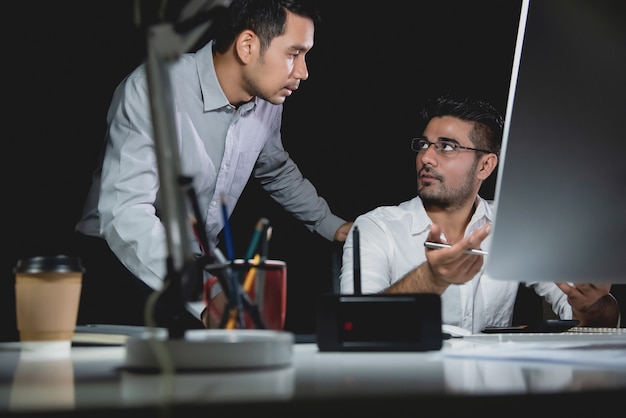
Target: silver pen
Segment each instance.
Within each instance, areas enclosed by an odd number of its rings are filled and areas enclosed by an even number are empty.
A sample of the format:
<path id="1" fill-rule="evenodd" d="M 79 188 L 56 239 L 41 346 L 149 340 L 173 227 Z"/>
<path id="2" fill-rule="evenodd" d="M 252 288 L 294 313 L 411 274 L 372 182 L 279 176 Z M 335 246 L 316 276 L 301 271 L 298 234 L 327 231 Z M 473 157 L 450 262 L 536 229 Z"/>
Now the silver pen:
<path id="1" fill-rule="evenodd" d="M 439 243 L 427 241 L 423 245 L 428 248 L 435 249 L 449 248 L 452 246 L 449 244 Z M 463 252 L 470 254 L 479 255 L 487 255 L 488 253 L 489 252 L 483 250 L 477 249 L 468 249 Z"/>

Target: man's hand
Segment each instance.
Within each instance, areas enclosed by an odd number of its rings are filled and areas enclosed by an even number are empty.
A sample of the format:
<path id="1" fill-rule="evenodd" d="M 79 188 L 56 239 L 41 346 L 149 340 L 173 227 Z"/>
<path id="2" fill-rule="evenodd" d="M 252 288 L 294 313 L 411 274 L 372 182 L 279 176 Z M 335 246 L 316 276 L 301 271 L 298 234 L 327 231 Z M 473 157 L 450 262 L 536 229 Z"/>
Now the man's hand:
<path id="1" fill-rule="evenodd" d="M 223 311 L 227 304 L 228 300 L 223 291 L 219 287 L 219 291 L 212 291 L 212 286 L 205 286 L 204 295 L 204 300 L 207 306 L 206 307 L 201 314 L 201 320 L 205 328 L 213 329 L 218 328 L 221 321 Z M 206 284 L 210 283 L 208 280 Z"/>
<path id="2" fill-rule="evenodd" d="M 449 248 L 443 249 L 426 249 L 426 258 L 434 279 L 441 285 L 460 284 L 464 283 L 472 279 L 480 270 L 483 264 L 483 256 L 471 254 L 467 254 L 465 250 L 474 249 L 478 249 L 483 240 L 487 237 L 490 231 L 490 225 L 485 225 L 464 238 Z M 428 236 L 428 241 L 440 242 L 441 231 L 437 225 L 433 224 Z"/>
<path id="3" fill-rule="evenodd" d="M 455 244 L 449 248 L 437 249 L 425 248 L 427 261 L 420 265 L 386 290 L 389 293 L 432 293 L 441 294 L 452 284 L 462 284 L 472 279 L 480 270 L 483 264 L 483 256 L 465 252 L 470 249 L 479 249 L 482 242 L 488 235 L 490 231 L 490 225 L 485 225 Z M 440 242 L 441 230 L 437 225 L 433 224 L 427 238 L 428 241 Z"/>
<path id="4" fill-rule="evenodd" d="M 613 327 L 617 326 L 619 315 L 619 307 L 617 302 L 613 296 L 609 294 L 611 286 L 610 284 L 575 284 L 571 285 L 567 283 L 561 282 L 555 284 L 568 296 L 568 302 L 572 308 L 573 318 L 580 321 L 579 326 L 600 327 Z"/>
<path id="5" fill-rule="evenodd" d="M 353 224 L 353 222 L 347 222 L 343 224 L 337 229 L 337 230 L 334 236 L 334 241 L 343 243 L 346 239 Z"/>

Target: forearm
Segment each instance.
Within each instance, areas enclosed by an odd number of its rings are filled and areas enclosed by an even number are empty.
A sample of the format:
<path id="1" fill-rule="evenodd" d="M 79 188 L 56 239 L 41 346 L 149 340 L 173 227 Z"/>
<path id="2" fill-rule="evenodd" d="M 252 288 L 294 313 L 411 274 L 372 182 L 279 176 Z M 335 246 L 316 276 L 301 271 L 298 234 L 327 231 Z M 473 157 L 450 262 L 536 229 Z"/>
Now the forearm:
<path id="1" fill-rule="evenodd" d="M 288 159 L 271 170 L 269 163 L 257 164 L 254 175 L 261 183 L 264 190 L 289 213 L 304 224 L 307 229 L 318 234 L 328 240 L 333 241 L 338 228 L 347 221 L 333 214 L 326 200 L 319 195 L 315 187 L 309 180 L 305 178 L 292 160 Z M 265 157 L 261 154 L 260 159 Z"/>
<path id="2" fill-rule="evenodd" d="M 603 296 L 585 310 L 573 309 L 573 318 L 580 320 L 580 326 L 589 327 L 615 327 L 619 325 L 620 313 L 618 302 L 611 294 L 608 294 Z"/>
<path id="3" fill-rule="evenodd" d="M 399 280 L 383 291 L 383 293 L 432 293 L 441 295 L 446 290 L 449 285 L 449 283 L 439 280 L 436 278 L 427 262 L 425 262 L 409 272 Z"/>

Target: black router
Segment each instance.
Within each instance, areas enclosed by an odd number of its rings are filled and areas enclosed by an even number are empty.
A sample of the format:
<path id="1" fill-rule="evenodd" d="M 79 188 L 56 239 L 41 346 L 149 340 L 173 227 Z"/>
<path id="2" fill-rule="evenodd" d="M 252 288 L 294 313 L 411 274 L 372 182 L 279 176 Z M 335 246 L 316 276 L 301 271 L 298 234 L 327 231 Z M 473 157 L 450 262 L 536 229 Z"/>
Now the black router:
<path id="1" fill-rule="evenodd" d="M 354 294 L 322 294 L 318 299 L 316 309 L 316 328 L 317 344 L 320 351 L 428 351 L 441 349 L 443 342 L 441 308 L 440 296 L 436 294 L 377 294 L 365 295 L 361 294 L 360 260 L 360 247 L 358 226 L 353 227 L 354 256 Z"/>

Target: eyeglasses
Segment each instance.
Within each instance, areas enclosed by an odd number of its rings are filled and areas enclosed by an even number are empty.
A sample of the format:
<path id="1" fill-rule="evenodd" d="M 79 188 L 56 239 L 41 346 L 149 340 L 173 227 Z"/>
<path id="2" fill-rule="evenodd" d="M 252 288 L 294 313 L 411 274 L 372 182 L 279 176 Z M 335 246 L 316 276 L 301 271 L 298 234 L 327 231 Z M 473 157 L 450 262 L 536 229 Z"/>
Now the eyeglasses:
<path id="1" fill-rule="evenodd" d="M 442 139 L 437 142 L 431 142 L 424 137 L 418 137 L 411 140 L 411 149 L 417 153 L 424 152 L 432 145 L 437 153 L 448 157 L 454 157 L 460 150 L 464 150 L 488 153 L 492 153 L 492 151 L 468 147 L 462 146 L 452 140 L 446 139 Z"/>

